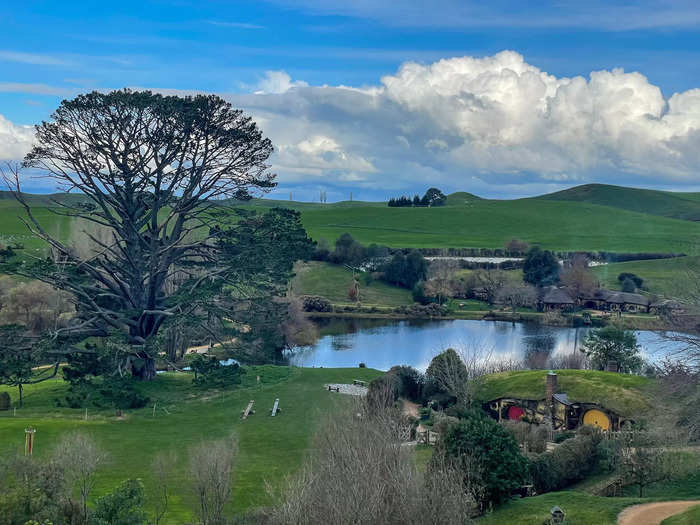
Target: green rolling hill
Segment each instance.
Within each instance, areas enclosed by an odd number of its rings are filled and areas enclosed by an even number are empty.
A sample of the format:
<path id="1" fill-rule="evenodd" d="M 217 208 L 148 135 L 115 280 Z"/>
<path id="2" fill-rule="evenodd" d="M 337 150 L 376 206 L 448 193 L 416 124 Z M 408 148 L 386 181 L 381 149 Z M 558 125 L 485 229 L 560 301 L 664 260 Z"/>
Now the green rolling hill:
<path id="1" fill-rule="evenodd" d="M 611 186 L 589 185 L 539 197 L 511 200 L 487 200 L 465 192 L 449 194 L 447 206 L 431 208 L 390 208 L 383 202 L 346 201 L 332 204 L 310 203 L 269 199 L 254 199 L 248 202 L 224 201 L 223 205 L 263 210 L 276 206 L 290 207 L 301 212 L 304 225 L 314 239 L 324 238 L 332 243 L 343 233 L 348 232 L 364 244 L 376 243 L 397 247 L 431 248 L 466 247 L 501 248 L 511 239 L 516 237 L 549 249 L 568 251 L 574 250 L 632 252 L 669 252 L 700 255 L 700 223 L 681 219 L 694 216 L 693 205 L 700 210 L 700 194 L 680 194 Z M 0 192 L 0 241 L 18 240 L 33 249 L 41 244 L 30 236 L 19 218 L 24 212 L 7 192 Z M 80 195 L 29 195 L 28 200 L 33 205 L 40 220 L 63 238 L 72 234 L 76 222 L 52 213 L 52 199 L 80 199 Z"/>
<path id="2" fill-rule="evenodd" d="M 696 221 L 700 221 L 700 193 L 684 193 L 632 188 L 611 185 L 597 184 L 588 184 L 533 198 L 535 200 L 581 202 L 609 206 L 622 209 L 673 218 Z"/>

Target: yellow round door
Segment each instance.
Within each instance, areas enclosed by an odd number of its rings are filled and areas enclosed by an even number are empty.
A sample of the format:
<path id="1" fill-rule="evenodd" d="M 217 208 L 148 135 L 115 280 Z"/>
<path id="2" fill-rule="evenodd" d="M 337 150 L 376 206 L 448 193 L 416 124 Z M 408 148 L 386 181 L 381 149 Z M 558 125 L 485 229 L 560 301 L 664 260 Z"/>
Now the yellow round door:
<path id="1" fill-rule="evenodd" d="M 604 430 L 608 430 L 610 427 L 610 419 L 606 414 L 601 411 L 596 409 L 593 409 L 586 412 L 583 419 L 583 423 L 586 425 L 596 426 Z"/>

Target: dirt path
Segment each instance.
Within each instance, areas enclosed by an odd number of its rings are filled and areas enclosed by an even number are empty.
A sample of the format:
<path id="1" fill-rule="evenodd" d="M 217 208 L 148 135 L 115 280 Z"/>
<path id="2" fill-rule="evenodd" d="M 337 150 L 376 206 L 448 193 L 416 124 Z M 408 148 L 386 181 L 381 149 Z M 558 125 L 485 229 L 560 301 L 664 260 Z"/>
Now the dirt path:
<path id="1" fill-rule="evenodd" d="M 665 519 L 671 516 L 682 512 L 696 505 L 700 505 L 700 500 L 692 501 L 674 501 L 653 503 L 637 505 L 626 508 L 618 515 L 618 525 L 658 525 Z"/>

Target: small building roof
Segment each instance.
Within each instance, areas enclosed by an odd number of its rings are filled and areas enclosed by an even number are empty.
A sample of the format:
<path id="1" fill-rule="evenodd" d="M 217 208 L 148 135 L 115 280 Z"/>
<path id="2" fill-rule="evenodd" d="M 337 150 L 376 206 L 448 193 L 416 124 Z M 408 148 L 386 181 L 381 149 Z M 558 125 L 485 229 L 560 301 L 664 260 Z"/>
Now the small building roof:
<path id="1" fill-rule="evenodd" d="M 568 397 L 566 393 L 557 393 L 553 395 L 553 398 L 563 404 L 568 406 L 573 404 L 572 402 L 568 400 Z"/>
<path id="2" fill-rule="evenodd" d="M 552 287 L 547 291 L 545 293 L 542 300 L 543 304 L 574 304 L 575 302 L 568 293 L 565 289 Z"/>

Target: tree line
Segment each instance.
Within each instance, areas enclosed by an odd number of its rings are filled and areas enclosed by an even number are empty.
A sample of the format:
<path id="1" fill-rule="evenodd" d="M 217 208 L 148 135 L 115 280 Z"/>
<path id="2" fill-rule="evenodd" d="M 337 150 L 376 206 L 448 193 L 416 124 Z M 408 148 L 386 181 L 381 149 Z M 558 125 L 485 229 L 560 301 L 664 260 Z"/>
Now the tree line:
<path id="1" fill-rule="evenodd" d="M 401 196 L 397 198 L 393 197 L 389 199 L 388 204 L 389 207 L 425 207 L 444 206 L 447 202 L 447 198 L 442 191 L 437 188 L 429 188 L 423 196 L 422 198 L 417 194 L 412 198 L 408 196 Z"/>

